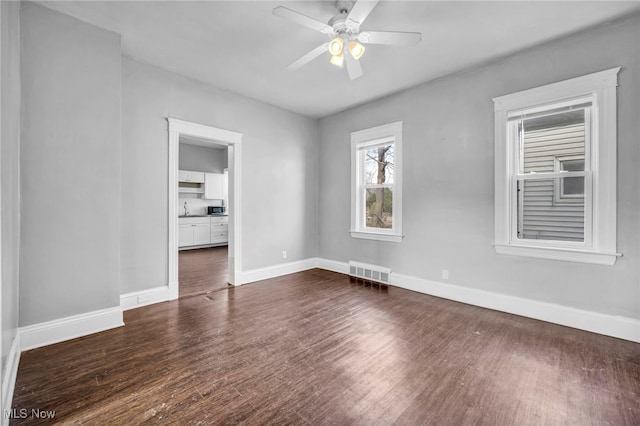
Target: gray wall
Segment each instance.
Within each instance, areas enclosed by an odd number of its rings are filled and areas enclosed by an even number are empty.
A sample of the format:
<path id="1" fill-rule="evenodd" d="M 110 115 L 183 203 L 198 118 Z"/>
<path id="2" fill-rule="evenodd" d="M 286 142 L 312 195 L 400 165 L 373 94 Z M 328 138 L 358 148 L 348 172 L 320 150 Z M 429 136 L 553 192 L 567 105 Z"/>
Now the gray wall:
<path id="1" fill-rule="evenodd" d="M 242 159 L 242 269 L 247 270 L 312 257 L 317 253 L 317 145 L 318 132 L 317 121 L 250 99 L 208 86 L 149 65 L 125 58 L 123 62 L 122 205 L 125 210 L 122 223 L 122 293 L 130 292 L 167 284 L 168 182 L 168 128 L 166 118 L 172 117 L 226 129 L 244 134 Z M 288 260 L 281 260 L 281 250 L 288 250 Z"/>
<path id="2" fill-rule="evenodd" d="M 20 170 L 19 166 L 20 134 L 20 73 L 19 2 L 0 2 L 1 14 L 1 68 L 1 131 L 0 162 L 1 176 L 0 200 L 1 210 L 2 259 L 1 309 L 2 315 L 2 361 L 0 371 L 4 372 L 6 357 L 17 332 L 18 322 L 18 288 L 20 217 L 20 199 L 19 188 Z"/>
<path id="3" fill-rule="evenodd" d="M 356 260 L 390 267 L 395 272 L 442 282 L 441 269 L 450 270 L 449 283 L 609 314 L 640 318 L 639 260 L 640 209 L 638 184 L 640 159 L 638 142 L 639 126 L 640 23 L 637 17 L 607 25 L 526 51 L 477 69 L 447 77 L 324 119 L 320 120 L 319 203 L 319 257 L 341 261 Z M 618 250 L 625 255 L 612 267 L 497 255 L 492 246 L 494 235 L 494 122 L 492 98 L 498 96 L 610 68 L 623 66 L 619 75 L 618 106 Z M 404 242 L 388 243 L 352 239 L 349 234 L 350 198 L 350 132 L 391 122 L 404 120 Z"/>
<path id="4" fill-rule="evenodd" d="M 227 156 L 228 158 L 227 148 L 218 149 L 181 143 L 179 145 L 179 169 L 183 170 L 198 171 L 212 173 L 222 173 L 227 166 Z"/>
<path id="5" fill-rule="evenodd" d="M 23 3 L 22 8 L 22 98 L 21 183 L 22 215 L 20 265 L 20 325 L 23 326 L 119 305 L 120 245 L 120 123 L 121 57 L 120 36 L 30 3 Z"/>

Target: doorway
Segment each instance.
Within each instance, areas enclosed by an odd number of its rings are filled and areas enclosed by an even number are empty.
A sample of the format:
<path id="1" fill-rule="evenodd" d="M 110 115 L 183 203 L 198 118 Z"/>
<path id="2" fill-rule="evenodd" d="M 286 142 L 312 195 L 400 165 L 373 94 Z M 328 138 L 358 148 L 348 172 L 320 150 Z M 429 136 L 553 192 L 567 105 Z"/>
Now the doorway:
<path id="1" fill-rule="evenodd" d="M 228 146 L 208 140 L 181 135 L 179 139 L 179 186 L 178 190 L 179 204 L 179 243 L 178 266 L 179 298 L 198 295 L 228 287 Z"/>
<path id="2" fill-rule="evenodd" d="M 240 167 L 242 134 L 222 129 L 172 118 L 168 118 L 169 126 L 169 168 L 168 219 L 169 223 L 168 268 L 170 299 L 177 299 L 180 294 L 180 278 L 187 280 L 188 276 L 179 274 L 180 261 L 179 256 L 178 214 L 179 208 L 178 178 L 179 164 L 179 149 L 181 137 L 196 140 L 203 146 L 225 146 L 227 150 L 228 178 L 228 243 L 226 254 L 220 248 L 215 254 L 218 259 L 218 264 L 222 263 L 220 257 L 226 255 L 227 270 L 226 277 L 228 284 L 235 285 L 241 284 L 239 278 L 241 225 L 240 220 Z M 206 256 L 192 256 L 195 263 L 208 263 Z M 205 265 L 205 269 L 214 265 Z"/>

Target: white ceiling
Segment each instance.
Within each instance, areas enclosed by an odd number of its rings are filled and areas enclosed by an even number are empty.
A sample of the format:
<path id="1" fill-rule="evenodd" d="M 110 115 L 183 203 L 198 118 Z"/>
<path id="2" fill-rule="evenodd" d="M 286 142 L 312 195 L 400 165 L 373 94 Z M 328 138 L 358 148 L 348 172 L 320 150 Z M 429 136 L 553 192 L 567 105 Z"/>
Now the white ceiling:
<path id="1" fill-rule="evenodd" d="M 160 1 L 115 2 L 111 1 L 57 2 L 47 1 L 40 4 L 121 34 L 123 54 L 227 90 L 312 117 L 322 117 L 397 91 L 487 62 L 506 55 L 613 19 L 640 11 L 640 1 L 408 1 L 382 0 L 362 25 L 362 30 L 401 31 L 421 32 L 423 41 L 416 46 L 400 47 L 369 45 L 361 61 L 364 74 L 361 78 L 350 81 L 345 70 L 329 64 L 328 52 L 297 71 L 286 71 L 285 66 L 325 41 L 327 36 L 272 15 L 272 8 L 283 5 L 326 23 L 337 12 L 332 1 Z"/>

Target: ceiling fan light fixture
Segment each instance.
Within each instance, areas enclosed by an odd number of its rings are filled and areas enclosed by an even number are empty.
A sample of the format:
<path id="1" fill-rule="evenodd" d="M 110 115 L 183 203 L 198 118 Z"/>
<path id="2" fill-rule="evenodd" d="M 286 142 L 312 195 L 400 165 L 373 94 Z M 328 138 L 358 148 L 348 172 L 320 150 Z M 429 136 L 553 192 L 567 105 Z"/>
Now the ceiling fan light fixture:
<path id="1" fill-rule="evenodd" d="M 336 55 L 332 55 L 331 59 L 330 60 L 331 64 L 332 64 L 341 68 L 343 67 L 344 61 L 344 52 L 340 52 L 340 54 Z"/>
<path id="2" fill-rule="evenodd" d="M 348 45 L 348 49 L 354 59 L 359 60 L 363 55 L 365 51 L 365 47 L 357 41 L 351 41 Z"/>
<path id="3" fill-rule="evenodd" d="M 337 56 L 341 54 L 343 50 L 344 40 L 340 37 L 336 37 L 329 42 L 328 49 L 331 55 L 333 56 Z"/>

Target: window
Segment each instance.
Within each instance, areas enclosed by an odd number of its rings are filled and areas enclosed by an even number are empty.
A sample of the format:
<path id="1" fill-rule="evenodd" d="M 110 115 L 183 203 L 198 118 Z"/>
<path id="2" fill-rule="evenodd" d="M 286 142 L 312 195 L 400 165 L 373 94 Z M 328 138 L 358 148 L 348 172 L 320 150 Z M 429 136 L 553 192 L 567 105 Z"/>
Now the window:
<path id="1" fill-rule="evenodd" d="M 401 184 L 402 172 L 402 121 L 351 133 L 352 167 L 351 237 L 387 241 L 400 242 L 402 238 L 402 188 Z"/>
<path id="2" fill-rule="evenodd" d="M 496 133 L 495 158 L 495 250 L 499 253 L 571 261 L 613 265 L 618 255 L 616 251 L 616 89 L 618 68 L 500 97 L 494 99 Z"/>

